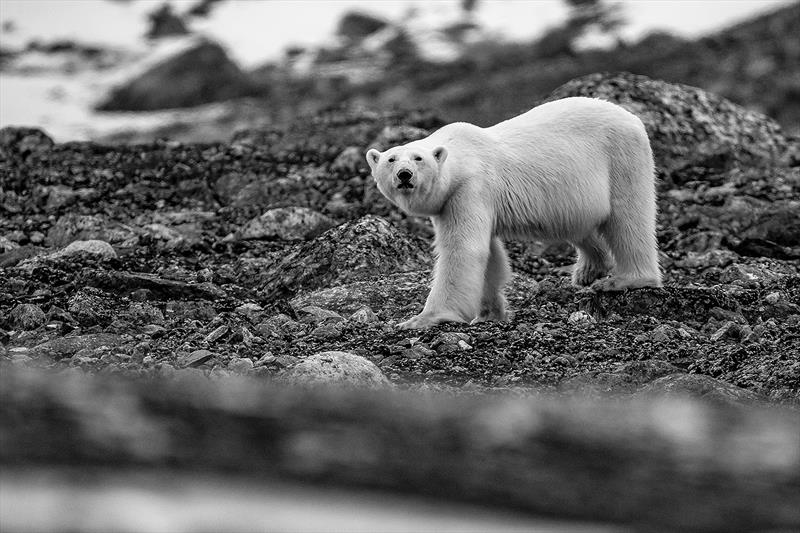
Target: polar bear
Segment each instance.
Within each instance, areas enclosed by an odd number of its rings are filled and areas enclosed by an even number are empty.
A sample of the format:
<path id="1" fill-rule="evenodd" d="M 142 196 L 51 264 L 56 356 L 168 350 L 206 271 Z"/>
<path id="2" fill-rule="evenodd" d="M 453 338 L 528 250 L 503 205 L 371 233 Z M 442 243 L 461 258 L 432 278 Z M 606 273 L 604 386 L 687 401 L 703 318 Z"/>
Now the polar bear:
<path id="1" fill-rule="evenodd" d="M 446 125 L 426 138 L 384 151 L 370 149 L 365 156 L 381 194 L 408 214 L 431 217 L 436 236 L 434 244 L 437 258 L 430 292 L 422 313 L 398 325 L 403 329 L 423 328 L 446 321 L 473 322 L 507 319 L 504 287 L 510 277 L 510 266 L 501 238 L 522 240 L 567 241 L 576 246 L 578 258 L 572 274 L 573 285 L 608 290 L 661 286 L 655 225 L 657 213 L 653 157 L 645 127 L 637 117 L 616 104 L 592 98 L 572 97 L 543 104 L 525 113 L 485 129 L 465 122 Z"/>

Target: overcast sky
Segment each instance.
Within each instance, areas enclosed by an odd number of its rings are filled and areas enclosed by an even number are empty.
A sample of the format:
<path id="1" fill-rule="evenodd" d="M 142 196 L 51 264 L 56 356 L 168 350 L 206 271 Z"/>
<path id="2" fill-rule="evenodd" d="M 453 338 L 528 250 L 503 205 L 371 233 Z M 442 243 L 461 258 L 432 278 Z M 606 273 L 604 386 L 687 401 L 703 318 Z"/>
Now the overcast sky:
<path id="1" fill-rule="evenodd" d="M 337 0 L 229 0 L 215 7 L 211 19 L 197 22 L 195 28 L 214 36 L 228 46 L 234 57 L 248 67 L 276 58 L 288 44 L 317 44 L 329 38 L 341 14 L 352 9 L 373 13 L 395 20 L 407 13 L 410 7 L 416 7 L 423 19 L 431 22 L 453 20 L 458 16 L 459 0 L 375 0 L 371 1 Z M 13 21 L 16 31 L 0 33 L 0 43 L 6 46 L 20 47 L 33 38 L 45 39 L 68 38 L 84 42 L 132 46 L 141 45 L 141 37 L 146 30 L 146 14 L 162 4 L 164 0 L 132 0 L 111 2 L 107 0 L 0 0 L 0 22 Z M 625 32 L 628 37 L 637 37 L 653 29 L 662 28 L 687 36 L 694 36 L 718 29 L 780 5 L 787 5 L 792 0 L 621 0 L 628 23 Z M 564 19 L 566 8 L 562 0 L 480 0 L 477 16 L 487 27 L 498 30 L 510 38 L 529 38 Z M 197 0 L 170 0 L 176 11 L 182 12 Z"/>

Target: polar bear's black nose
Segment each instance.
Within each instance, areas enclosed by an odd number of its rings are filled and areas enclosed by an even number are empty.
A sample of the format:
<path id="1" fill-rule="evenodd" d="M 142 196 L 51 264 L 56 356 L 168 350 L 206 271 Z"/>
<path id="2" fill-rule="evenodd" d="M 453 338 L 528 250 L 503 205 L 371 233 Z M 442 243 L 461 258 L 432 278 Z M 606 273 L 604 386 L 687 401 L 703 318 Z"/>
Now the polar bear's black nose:
<path id="1" fill-rule="evenodd" d="M 413 176 L 412 172 L 406 169 L 401 169 L 403 170 L 398 171 L 397 176 L 400 179 L 401 183 L 405 183 L 410 181 L 411 180 Z"/>

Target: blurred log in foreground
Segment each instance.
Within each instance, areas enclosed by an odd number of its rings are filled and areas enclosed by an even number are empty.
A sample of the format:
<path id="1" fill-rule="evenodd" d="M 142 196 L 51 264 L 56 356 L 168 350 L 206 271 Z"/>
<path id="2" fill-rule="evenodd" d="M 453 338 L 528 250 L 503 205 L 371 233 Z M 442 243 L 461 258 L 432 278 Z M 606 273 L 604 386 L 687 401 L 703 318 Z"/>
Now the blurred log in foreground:
<path id="1" fill-rule="evenodd" d="M 135 467 L 159 468 L 162 472 L 236 474 L 239 479 L 257 481 L 293 480 L 322 482 L 327 485 L 388 489 L 421 496 L 467 501 L 563 518 L 584 519 L 658 530 L 721 531 L 746 530 L 795 530 L 800 527 L 800 415 L 776 409 L 701 404 L 687 399 L 590 403 L 568 398 L 425 395 L 397 392 L 290 388 L 267 382 L 228 378 L 211 381 L 198 372 L 155 380 L 126 380 L 109 376 L 91 377 L 75 372 L 49 374 L 4 367 L 0 375 L 0 464 L 7 473 L 80 466 L 122 472 Z"/>

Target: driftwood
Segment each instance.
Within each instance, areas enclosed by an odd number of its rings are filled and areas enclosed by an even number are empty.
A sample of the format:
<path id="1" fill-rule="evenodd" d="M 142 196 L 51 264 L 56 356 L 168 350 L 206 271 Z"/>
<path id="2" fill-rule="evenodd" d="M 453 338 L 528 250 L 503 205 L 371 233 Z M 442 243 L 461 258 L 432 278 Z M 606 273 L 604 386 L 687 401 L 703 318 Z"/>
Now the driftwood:
<path id="1" fill-rule="evenodd" d="M 0 464 L 6 472 L 36 471 L 45 468 L 90 468 L 121 472 L 144 467 L 179 473 L 233 473 L 243 480 L 318 482 L 333 486 L 387 489 L 421 496 L 473 502 L 562 518 L 590 520 L 654 530 L 723 531 L 746 530 L 793 530 L 800 527 L 800 415 L 773 408 L 705 404 L 683 398 L 592 402 L 572 398 L 475 396 L 384 391 L 297 388 L 270 382 L 229 378 L 211 380 L 198 371 L 181 372 L 169 378 L 131 380 L 109 376 L 89 377 L 78 371 L 43 373 L 6 366 L 0 373 Z"/>

